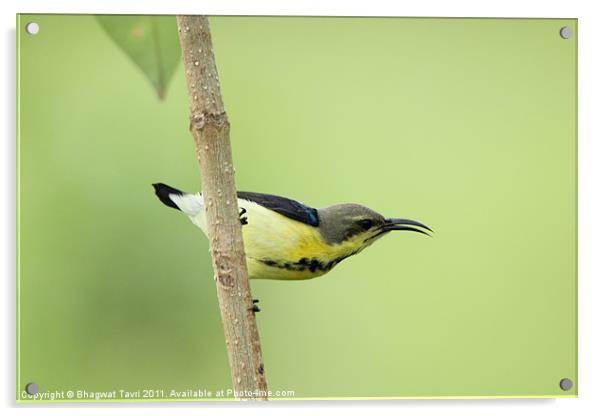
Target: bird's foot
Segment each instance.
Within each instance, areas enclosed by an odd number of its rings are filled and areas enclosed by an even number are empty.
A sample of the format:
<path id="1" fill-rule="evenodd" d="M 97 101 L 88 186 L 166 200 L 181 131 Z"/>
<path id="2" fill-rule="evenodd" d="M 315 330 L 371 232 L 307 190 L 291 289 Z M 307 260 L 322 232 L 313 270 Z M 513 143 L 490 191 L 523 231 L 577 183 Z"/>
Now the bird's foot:
<path id="1" fill-rule="evenodd" d="M 244 208 L 241 208 L 239 215 L 240 219 L 241 225 L 245 225 L 248 224 L 248 220 L 247 217 L 243 217 L 243 215 L 248 211 Z"/>
<path id="2" fill-rule="evenodd" d="M 257 304 L 259 303 L 259 299 L 254 299 L 252 300 L 253 304 L 252 310 L 254 314 L 261 311 L 261 310 Z"/>

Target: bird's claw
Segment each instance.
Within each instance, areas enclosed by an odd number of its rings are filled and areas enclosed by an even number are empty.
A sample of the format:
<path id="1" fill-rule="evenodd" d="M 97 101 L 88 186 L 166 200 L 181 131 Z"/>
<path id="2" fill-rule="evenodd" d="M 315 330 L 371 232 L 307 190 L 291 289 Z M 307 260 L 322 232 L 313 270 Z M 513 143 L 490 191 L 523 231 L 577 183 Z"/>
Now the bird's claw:
<path id="1" fill-rule="evenodd" d="M 243 217 L 243 215 L 248 211 L 244 208 L 241 208 L 239 215 L 240 219 L 241 225 L 246 225 L 248 224 L 248 220 L 247 217 Z"/>

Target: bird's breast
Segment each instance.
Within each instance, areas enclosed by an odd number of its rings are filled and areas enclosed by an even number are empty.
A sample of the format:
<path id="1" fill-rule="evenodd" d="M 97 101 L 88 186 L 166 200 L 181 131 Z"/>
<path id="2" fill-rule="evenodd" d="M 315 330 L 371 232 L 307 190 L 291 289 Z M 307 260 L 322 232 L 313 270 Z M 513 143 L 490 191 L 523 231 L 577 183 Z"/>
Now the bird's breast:
<path id="1" fill-rule="evenodd" d="M 249 273 L 250 277 L 262 279 L 297 280 L 309 279 L 320 276 L 328 272 L 345 258 L 355 253 L 344 245 L 333 246 L 325 242 L 318 228 L 291 219 L 254 203 L 242 200 L 238 206 L 246 210 L 247 224 L 242 227 Z"/>
<path id="2" fill-rule="evenodd" d="M 356 245 L 352 242 L 335 245 L 328 244 L 322 237 L 319 228 L 291 219 L 251 201 L 239 199 L 238 204 L 241 210 L 242 230 L 248 269 L 249 277 L 256 279 L 298 280 L 309 279 L 320 276 L 328 272 L 344 259 L 358 252 Z M 206 232 L 204 209 L 199 216 L 192 221 Z"/>

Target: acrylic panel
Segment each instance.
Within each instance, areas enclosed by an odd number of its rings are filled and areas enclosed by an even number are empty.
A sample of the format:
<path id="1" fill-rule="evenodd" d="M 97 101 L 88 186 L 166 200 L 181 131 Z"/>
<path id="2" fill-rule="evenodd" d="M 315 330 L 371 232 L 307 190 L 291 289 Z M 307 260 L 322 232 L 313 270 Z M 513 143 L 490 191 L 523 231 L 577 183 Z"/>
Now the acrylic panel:
<path id="1" fill-rule="evenodd" d="M 573 397 L 577 395 L 576 131 L 577 21 L 573 19 L 501 19 L 273 17 L 209 17 L 224 103 L 230 120 L 237 189 L 286 196 L 319 208 L 346 201 L 363 204 L 385 215 L 417 219 L 435 230 L 432 237 L 404 232 L 388 235 L 319 278 L 300 281 L 251 280 L 251 287 L 263 310 L 257 316 L 268 384 L 274 399 L 486 397 Z M 229 365 L 206 237 L 183 216 L 159 203 L 150 184 L 160 181 L 194 193 L 201 190 L 193 140 L 189 132 L 188 98 L 175 17 L 60 15 L 19 15 L 17 19 L 18 65 L 18 292 L 17 401 L 173 400 L 232 399 Z M 26 33 L 27 23 L 38 23 L 37 34 Z"/>

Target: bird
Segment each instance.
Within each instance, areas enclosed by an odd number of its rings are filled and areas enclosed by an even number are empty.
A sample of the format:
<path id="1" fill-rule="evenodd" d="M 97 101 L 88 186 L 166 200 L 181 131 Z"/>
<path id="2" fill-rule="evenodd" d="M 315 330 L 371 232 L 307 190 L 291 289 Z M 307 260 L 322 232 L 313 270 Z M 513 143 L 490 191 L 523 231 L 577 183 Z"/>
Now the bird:
<path id="1" fill-rule="evenodd" d="M 316 209 L 289 198 L 268 194 L 249 192 L 237 192 L 237 200 L 245 250 L 248 273 L 250 279 L 299 280 L 312 279 L 326 274 L 345 259 L 357 254 L 391 231 L 410 231 L 430 236 L 433 230 L 419 221 L 401 218 L 388 218 L 365 206 L 353 203 L 344 203 Z M 207 227 L 202 193 L 186 193 L 163 183 L 153 183 L 155 194 L 162 203 L 183 213 L 207 235 Z"/>

